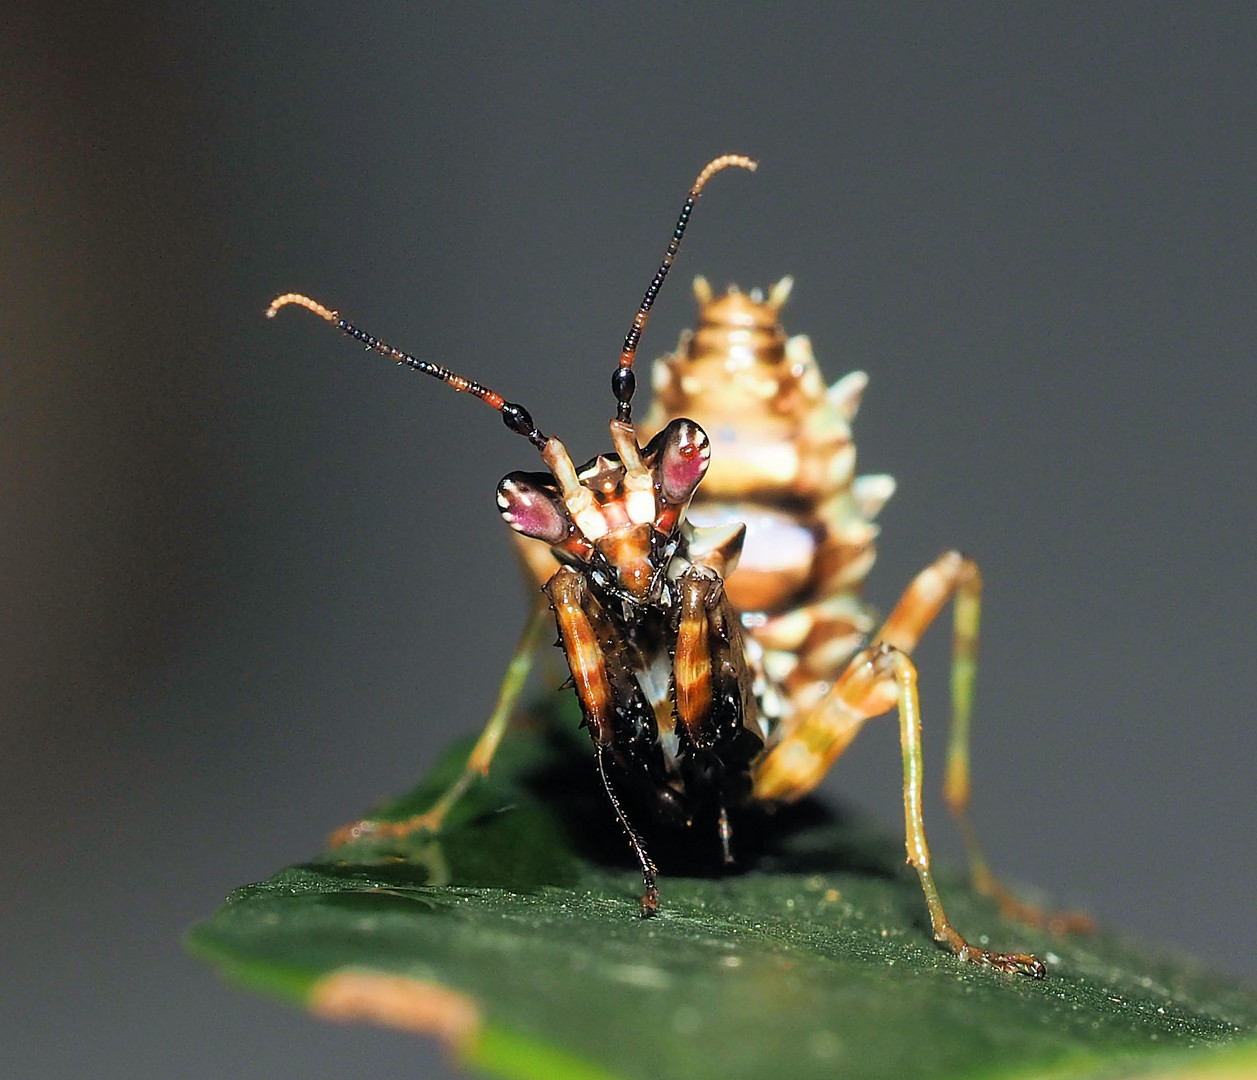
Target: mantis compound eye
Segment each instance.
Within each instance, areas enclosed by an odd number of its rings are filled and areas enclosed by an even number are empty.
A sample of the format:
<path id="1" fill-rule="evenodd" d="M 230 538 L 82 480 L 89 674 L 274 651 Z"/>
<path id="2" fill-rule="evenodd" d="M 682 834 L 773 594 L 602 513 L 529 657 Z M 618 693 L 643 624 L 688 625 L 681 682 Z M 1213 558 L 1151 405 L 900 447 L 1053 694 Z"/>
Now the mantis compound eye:
<path id="1" fill-rule="evenodd" d="M 710 441 L 698 423 L 681 417 L 671 422 L 651 443 L 659 443 L 654 468 L 660 493 L 667 502 L 674 505 L 687 503 L 705 474 L 710 460 Z"/>
<path id="2" fill-rule="evenodd" d="M 502 517 L 510 527 L 521 534 L 553 544 L 561 543 L 569 534 L 569 521 L 548 475 L 513 472 L 500 481 L 497 491 L 497 503 Z"/>

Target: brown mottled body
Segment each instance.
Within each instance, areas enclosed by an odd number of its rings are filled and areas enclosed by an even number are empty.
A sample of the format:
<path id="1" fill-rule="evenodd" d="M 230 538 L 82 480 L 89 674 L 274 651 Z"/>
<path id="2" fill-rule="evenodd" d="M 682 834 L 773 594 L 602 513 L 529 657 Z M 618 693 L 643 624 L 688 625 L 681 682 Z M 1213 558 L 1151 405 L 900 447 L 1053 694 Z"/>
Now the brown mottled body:
<path id="1" fill-rule="evenodd" d="M 688 826 L 701 811 L 714 812 L 721 849 L 730 860 L 731 809 L 750 799 L 793 800 L 811 791 L 869 718 L 897 709 L 904 766 L 903 789 L 907 853 L 925 892 L 935 938 L 963 960 L 1042 977 L 1043 964 L 1027 954 L 990 952 L 970 946 L 947 920 L 932 874 L 922 814 L 921 722 L 912 649 L 949 600 L 954 600 L 953 731 L 945 792 L 970 841 L 976 880 L 1022 917 L 1036 913 L 1005 895 L 986 869 L 963 815 L 968 798 L 968 728 L 981 584 L 975 563 L 950 551 L 917 576 L 879 631 L 859 592 L 875 557 L 876 514 L 895 489 L 887 475 L 856 476 L 851 424 L 868 378 L 858 371 L 826 389 L 806 337 L 787 338 L 778 315 L 792 284 L 787 277 L 764 296 L 732 289 L 720 298 L 699 278 L 700 326 L 654 368 L 655 403 L 641 427 L 632 424 L 636 346 L 702 188 L 713 174 L 728 167 L 755 168 L 750 159 L 727 154 L 710 162 L 692 186 L 663 260 L 634 317 L 610 383 L 618 405 L 608 431 L 614 449 L 577 468 L 560 440 L 540 432 L 525 408 L 450 370 L 394 349 L 307 297 L 288 293 L 274 300 L 268 315 L 291 303 L 308 309 L 370 348 L 484 401 L 539 451 L 547 471 L 509 473 L 498 486 L 497 502 L 544 601 L 535 605 L 495 707 L 462 775 L 429 811 L 405 822 L 360 821 L 336 834 L 336 841 L 440 829 L 445 814 L 477 776 L 486 773 L 526 678 L 548 612 L 552 613 L 609 802 L 627 834 L 644 876 L 643 916 L 659 905 L 655 867 L 616 790 L 632 784 L 658 817 Z"/>
<path id="2" fill-rule="evenodd" d="M 827 389 L 806 336 L 787 337 L 779 316 L 793 283 L 786 277 L 765 295 L 730 290 L 716 297 L 702 277 L 694 283 L 700 315 L 696 331 L 684 334 L 676 350 L 655 363 L 652 376 L 655 400 L 642 426 L 647 434 L 658 430 L 677 414 L 693 417 L 709 433 L 713 463 L 690 508 L 687 518 L 699 526 L 745 523 L 748 534 L 738 566 L 725 582 L 727 591 L 758 651 L 757 661 L 774 691 L 763 704 L 775 723 L 785 722 L 801 707 L 817 700 L 875 627 L 875 616 L 860 598 L 860 588 L 875 559 L 876 514 L 894 491 L 893 479 L 884 475 L 855 476 L 856 450 L 850 426 L 868 378 L 856 371 Z"/>

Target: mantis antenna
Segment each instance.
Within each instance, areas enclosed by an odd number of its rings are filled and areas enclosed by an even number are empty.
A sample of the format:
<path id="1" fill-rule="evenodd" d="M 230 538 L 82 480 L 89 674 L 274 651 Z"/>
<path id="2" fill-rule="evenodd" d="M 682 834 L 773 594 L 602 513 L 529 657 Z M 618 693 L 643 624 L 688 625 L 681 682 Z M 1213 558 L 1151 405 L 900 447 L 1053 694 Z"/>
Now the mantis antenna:
<path id="1" fill-rule="evenodd" d="M 420 359 L 393 347 L 342 318 L 339 313 L 301 294 L 289 293 L 276 297 L 266 311 L 267 318 L 273 318 L 282 307 L 295 304 L 314 313 L 347 335 L 363 343 L 369 349 L 397 362 L 439 379 L 460 392 L 469 393 L 500 413 L 507 427 L 526 438 L 538 449 L 544 448 L 549 439 L 535 425 L 528 411 L 521 405 L 505 401 L 502 396 L 478 383 L 453 372 L 443 366 Z"/>
<path id="2" fill-rule="evenodd" d="M 659 268 L 645 294 L 626 336 L 618 366 L 612 376 L 612 388 L 618 403 L 617 420 L 631 424 L 631 404 L 636 382 L 632 367 L 642 331 L 646 324 L 651 309 L 679 251 L 683 236 L 693 210 L 704 187 L 712 175 L 728 167 L 735 166 L 755 172 L 758 163 L 751 158 L 740 155 L 729 154 L 715 158 L 702 169 L 692 185 Z"/>

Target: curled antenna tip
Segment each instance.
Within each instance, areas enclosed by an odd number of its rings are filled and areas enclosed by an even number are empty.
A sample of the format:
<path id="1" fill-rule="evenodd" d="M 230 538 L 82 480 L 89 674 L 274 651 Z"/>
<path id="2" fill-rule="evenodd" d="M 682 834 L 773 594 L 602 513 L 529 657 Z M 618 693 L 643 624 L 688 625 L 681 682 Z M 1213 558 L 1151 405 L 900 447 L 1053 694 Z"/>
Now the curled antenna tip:
<path id="1" fill-rule="evenodd" d="M 276 297 L 270 304 L 265 313 L 267 318 L 273 318 L 281 308 L 293 304 L 306 308 L 329 322 L 336 322 L 339 318 L 338 314 L 306 296 L 294 293 L 288 293 Z"/>
<path id="2" fill-rule="evenodd" d="M 758 162 L 744 155 L 726 154 L 718 157 L 709 162 L 699 174 L 692 189 L 695 193 L 703 188 L 706 182 L 713 174 L 726 168 L 734 166 L 743 168 L 753 172 L 758 168 Z"/>

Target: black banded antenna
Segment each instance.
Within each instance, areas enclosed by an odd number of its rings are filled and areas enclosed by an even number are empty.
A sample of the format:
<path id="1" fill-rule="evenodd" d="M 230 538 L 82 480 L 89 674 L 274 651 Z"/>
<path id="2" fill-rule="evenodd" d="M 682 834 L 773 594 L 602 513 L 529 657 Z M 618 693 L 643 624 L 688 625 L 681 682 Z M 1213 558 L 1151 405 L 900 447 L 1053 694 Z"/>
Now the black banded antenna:
<path id="1" fill-rule="evenodd" d="M 617 401 L 617 420 L 631 424 L 631 405 L 636 383 L 632 368 L 640 337 L 654 303 L 679 251 L 681 241 L 693 210 L 705 185 L 712 175 L 728 167 L 735 166 L 754 172 L 758 162 L 748 157 L 732 153 L 712 159 L 700 172 L 691 187 L 661 264 L 643 298 L 626 337 L 618 366 L 612 376 L 612 389 Z"/>
<path id="2" fill-rule="evenodd" d="M 536 426 L 527 410 L 521 405 L 506 401 L 498 393 L 472 380 L 459 375 L 440 365 L 423 360 L 397 349 L 342 318 L 339 313 L 301 294 L 289 293 L 276 297 L 266 311 L 267 318 L 273 318 L 282 307 L 295 304 L 314 313 L 347 335 L 363 343 L 366 347 L 396 362 L 439 379 L 452 387 L 455 391 L 469 393 L 499 412 L 508 428 L 526 438 L 538 449 L 543 449 L 549 439 Z"/>

